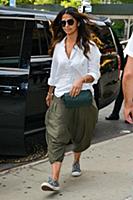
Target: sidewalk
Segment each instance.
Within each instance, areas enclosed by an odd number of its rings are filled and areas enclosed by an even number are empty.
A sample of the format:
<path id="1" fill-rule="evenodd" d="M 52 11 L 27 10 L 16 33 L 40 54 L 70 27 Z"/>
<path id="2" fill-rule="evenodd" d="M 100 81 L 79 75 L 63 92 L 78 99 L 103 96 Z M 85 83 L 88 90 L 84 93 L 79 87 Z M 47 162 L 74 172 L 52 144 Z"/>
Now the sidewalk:
<path id="1" fill-rule="evenodd" d="M 47 179 L 50 174 L 50 167 L 49 163 L 47 159 L 20 167 L 10 170 L 0 174 L 0 199 L 3 200 L 45 200 L 49 199 L 62 200 L 103 200 L 133 200 L 133 134 L 129 134 L 121 137 L 111 139 L 107 141 L 92 145 L 91 147 L 82 154 L 81 165 L 82 172 L 82 176 L 77 178 L 71 177 L 71 171 L 72 155 L 68 154 L 65 158 L 62 168 L 61 176 L 60 181 L 61 189 L 59 193 L 48 192 L 44 192 L 40 190 L 40 184 Z"/>

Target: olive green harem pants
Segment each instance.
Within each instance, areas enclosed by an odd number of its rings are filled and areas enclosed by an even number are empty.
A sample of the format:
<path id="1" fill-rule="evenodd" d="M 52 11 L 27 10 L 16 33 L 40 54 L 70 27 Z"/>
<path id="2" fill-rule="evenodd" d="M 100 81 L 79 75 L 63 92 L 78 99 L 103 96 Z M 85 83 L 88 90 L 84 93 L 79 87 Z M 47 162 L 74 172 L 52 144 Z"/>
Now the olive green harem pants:
<path id="1" fill-rule="evenodd" d="M 73 151 L 76 152 L 81 152 L 88 148 L 91 144 L 91 140 L 97 120 L 98 112 L 98 110 L 95 104 L 95 103 L 94 99 L 92 105 L 88 106 L 84 106 L 79 108 L 66 108 L 62 99 L 54 96 L 53 100 L 50 106 L 47 111 L 45 119 L 46 129 L 46 138 L 48 146 L 48 152 L 49 160 L 51 164 L 55 162 L 62 162 L 64 157 L 65 150 L 66 144 L 68 144 L 70 140 L 71 140 L 74 146 Z"/>

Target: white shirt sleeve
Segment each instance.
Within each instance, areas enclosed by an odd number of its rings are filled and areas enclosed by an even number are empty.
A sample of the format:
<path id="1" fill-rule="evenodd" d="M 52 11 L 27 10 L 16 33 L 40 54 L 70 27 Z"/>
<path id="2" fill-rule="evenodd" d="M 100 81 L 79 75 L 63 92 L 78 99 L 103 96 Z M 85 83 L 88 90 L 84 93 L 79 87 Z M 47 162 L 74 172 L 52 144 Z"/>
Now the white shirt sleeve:
<path id="1" fill-rule="evenodd" d="M 88 75 L 91 75 L 94 79 L 93 84 L 96 84 L 98 80 L 99 79 L 101 74 L 100 73 L 100 62 L 101 54 L 97 46 L 96 45 L 95 43 L 94 45 L 90 45 L 90 51 L 88 55 L 89 57 L 89 64 L 88 71 Z"/>
<path id="2" fill-rule="evenodd" d="M 124 54 L 129 56 L 133 57 L 133 32 L 130 38 L 124 51 Z"/>

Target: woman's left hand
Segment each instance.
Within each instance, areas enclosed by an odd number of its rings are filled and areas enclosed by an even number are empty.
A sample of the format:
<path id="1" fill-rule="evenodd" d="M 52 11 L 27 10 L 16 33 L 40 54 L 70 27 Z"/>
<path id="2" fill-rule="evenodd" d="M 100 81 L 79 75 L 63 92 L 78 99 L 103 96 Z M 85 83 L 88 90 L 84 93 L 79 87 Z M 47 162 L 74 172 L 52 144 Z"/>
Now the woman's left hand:
<path id="1" fill-rule="evenodd" d="M 80 92 L 82 88 L 83 83 L 83 79 L 81 78 L 82 79 L 75 80 L 70 91 L 70 96 L 76 97 L 75 96 L 79 95 Z"/>

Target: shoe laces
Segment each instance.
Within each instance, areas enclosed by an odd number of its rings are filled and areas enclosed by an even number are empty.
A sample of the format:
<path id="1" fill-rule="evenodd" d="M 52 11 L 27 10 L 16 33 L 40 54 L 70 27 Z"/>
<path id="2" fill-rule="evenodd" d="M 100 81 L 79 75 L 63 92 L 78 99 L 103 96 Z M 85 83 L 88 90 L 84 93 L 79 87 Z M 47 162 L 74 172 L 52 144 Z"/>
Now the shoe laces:
<path id="1" fill-rule="evenodd" d="M 74 172 L 75 171 L 80 172 L 81 171 L 80 168 L 80 164 L 77 162 L 76 161 L 73 165 L 73 167 L 72 171 Z"/>
<path id="2" fill-rule="evenodd" d="M 49 176 L 48 183 L 55 187 L 58 187 L 59 185 L 58 181 L 54 180 L 50 177 Z"/>

